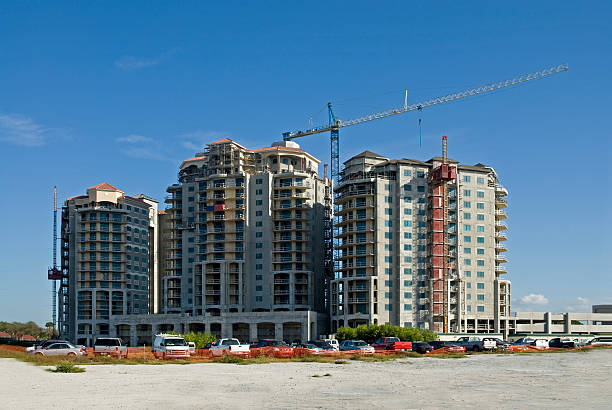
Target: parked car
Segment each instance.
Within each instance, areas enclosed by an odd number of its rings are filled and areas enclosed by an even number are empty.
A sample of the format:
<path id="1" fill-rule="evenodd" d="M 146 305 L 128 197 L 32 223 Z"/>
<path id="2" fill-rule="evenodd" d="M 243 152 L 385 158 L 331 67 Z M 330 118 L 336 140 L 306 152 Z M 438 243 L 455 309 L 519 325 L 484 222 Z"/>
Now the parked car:
<path id="1" fill-rule="evenodd" d="M 548 342 L 549 347 L 562 348 L 572 348 L 576 347 L 576 343 L 572 340 L 568 338 L 553 338 L 548 341 Z"/>
<path id="2" fill-rule="evenodd" d="M 461 337 L 454 343 L 463 347 L 468 351 L 476 351 L 491 350 L 496 348 L 497 344 L 493 338 L 483 338 L 475 336 L 464 336 L 466 337 Z"/>
<path id="3" fill-rule="evenodd" d="M 317 355 L 326 352 L 326 350 L 312 343 L 295 343 L 292 347 L 295 349 L 302 349 L 302 351 L 308 354 Z"/>
<path id="4" fill-rule="evenodd" d="M 196 351 L 196 347 L 195 342 L 187 342 L 188 344 L 190 355 L 194 355 Z"/>
<path id="5" fill-rule="evenodd" d="M 496 343 L 497 349 L 507 350 L 511 343 L 498 338 L 492 338 Z"/>
<path id="6" fill-rule="evenodd" d="M 597 337 L 587 342 L 587 345 L 612 345 L 612 337 Z"/>
<path id="7" fill-rule="evenodd" d="M 250 346 L 246 344 L 241 344 L 239 340 L 235 338 L 223 338 L 218 340 L 210 346 L 209 351 L 209 357 L 219 357 L 227 355 L 238 355 L 245 356 L 249 355 L 250 351 Z"/>
<path id="8" fill-rule="evenodd" d="M 323 341 L 327 342 L 334 350 L 338 351 L 339 349 L 339 343 L 337 339 L 323 339 Z"/>
<path id="9" fill-rule="evenodd" d="M 94 344 L 94 356 L 111 356 L 121 358 L 127 358 L 128 352 L 127 346 L 124 346 L 120 338 L 98 338 Z"/>
<path id="10" fill-rule="evenodd" d="M 429 343 L 425 342 L 413 342 L 412 345 L 412 351 L 422 354 L 428 353 L 429 352 L 433 350 L 433 348 Z"/>
<path id="11" fill-rule="evenodd" d="M 275 357 L 280 358 L 289 358 L 293 357 L 294 353 L 293 348 L 285 343 L 284 341 L 272 339 L 261 339 L 255 343 L 250 346 L 251 351 L 251 355 L 263 355 Z"/>
<path id="12" fill-rule="evenodd" d="M 28 353 L 36 355 L 45 356 L 82 356 L 87 353 L 82 348 L 78 348 L 71 344 L 67 342 L 63 341 L 63 342 L 52 343 L 44 347 L 40 347 L 39 349 L 28 351 Z"/>
<path id="13" fill-rule="evenodd" d="M 159 334 L 155 336 L 152 351 L 155 358 L 167 359 L 176 358 L 189 358 L 190 356 L 189 348 L 187 343 L 182 336 L 169 334 Z"/>
<path id="14" fill-rule="evenodd" d="M 458 345 L 454 342 L 450 341 L 433 341 L 429 342 L 426 342 L 433 348 L 431 349 L 436 350 L 444 347 L 445 349 L 446 347 L 449 352 L 464 352 L 467 350 L 463 347 Z"/>
<path id="15" fill-rule="evenodd" d="M 308 341 L 308 344 L 312 344 L 324 350 L 328 351 L 332 350 L 331 351 L 335 350 L 330 344 L 325 341 L 321 340 L 317 340 L 319 341 Z"/>
<path id="16" fill-rule="evenodd" d="M 503 348 L 504 341 L 498 338 L 486 337 L 485 336 L 482 340 L 482 350 L 490 350 L 499 349 Z"/>
<path id="17" fill-rule="evenodd" d="M 339 345 L 339 351 L 357 351 L 368 354 L 372 354 L 375 353 L 375 349 L 362 340 L 343 340 Z"/>
<path id="18" fill-rule="evenodd" d="M 412 350 L 412 342 L 403 342 L 397 337 L 384 337 L 380 338 L 373 343 L 372 346 L 376 350 L 383 350 L 404 351 L 408 351 Z"/>
<path id="19" fill-rule="evenodd" d="M 42 342 L 33 346 L 26 347 L 26 352 L 30 352 L 36 350 L 40 348 L 45 348 L 55 343 L 68 343 L 67 341 L 59 339 L 51 339 L 43 341 Z"/>

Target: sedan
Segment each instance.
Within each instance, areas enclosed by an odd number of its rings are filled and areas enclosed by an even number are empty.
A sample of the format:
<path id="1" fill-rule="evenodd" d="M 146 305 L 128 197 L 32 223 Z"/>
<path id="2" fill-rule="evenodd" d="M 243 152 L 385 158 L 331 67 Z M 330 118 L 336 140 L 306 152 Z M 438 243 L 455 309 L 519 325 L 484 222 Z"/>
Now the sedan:
<path id="1" fill-rule="evenodd" d="M 375 349 L 362 340 L 344 340 L 339 346 L 339 351 L 358 351 L 363 353 L 372 354 L 375 352 Z"/>
<path id="2" fill-rule="evenodd" d="M 78 348 L 71 344 L 66 342 L 61 342 L 57 343 L 54 343 L 42 348 L 27 353 L 43 356 L 81 356 L 86 355 L 86 350 L 82 348 Z"/>
<path id="3" fill-rule="evenodd" d="M 422 354 L 428 353 L 429 352 L 433 350 L 432 346 L 429 343 L 425 342 L 413 342 L 412 349 L 412 351 Z"/>

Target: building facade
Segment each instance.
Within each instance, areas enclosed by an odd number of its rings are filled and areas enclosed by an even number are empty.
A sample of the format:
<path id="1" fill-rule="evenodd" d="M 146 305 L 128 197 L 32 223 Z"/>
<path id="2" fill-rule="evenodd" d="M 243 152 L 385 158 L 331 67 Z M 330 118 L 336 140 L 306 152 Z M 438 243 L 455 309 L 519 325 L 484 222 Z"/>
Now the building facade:
<path id="1" fill-rule="evenodd" d="M 426 328 L 439 332 L 503 332 L 510 313 L 510 282 L 505 279 L 505 212 L 507 191 L 501 186 L 493 168 L 479 164 L 475 166 L 460 165 L 456 161 L 438 157 L 425 162 L 406 159 L 394 160 L 366 151 L 345 161 L 340 182 L 334 191 L 338 207 L 336 252 L 337 268 L 336 277 L 331 284 L 331 327 L 334 332 L 338 327 L 374 323 Z"/>
<path id="2" fill-rule="evenodd" d="M 102 183 L 88 189 L 86 195 L 72 197 L 66 200 L 62 209 L 61 232 L 62 256 L 61 260 L 62 276 L 59 293 L 59 328 L 61 336 L 78 344 L 90 345 L 97 336 L 106 336 L 112 333 L 110 322 L 112 315 L 128 315 L 152 313 L 157 299 L 152 291 L 151 280 L 157 279 L 157 202 L 143 195 L 127 196 L 120 190 L 106 183 Z"/>
<path id="3" fill-rule="evenodd" d="M 161 311 L 166 314 L 177 313 L 189 316 L 224 316 L 231 313 L 248 312 L 279 312 L 312 311 L 327 315 L 327 279 L 331 274 L 331 239 L 328 234 L 331 221 L 331 185 L 326 176 L 320 177 L 318 173 L 319 161 L 292 142 L 275 143 L 270 147 L 250 150 L 228 138 L 208 144 L 206 151 L 181 163 L 178 183 L 167 188 L 166 209 L 163 216 L 160 234 L 164 243 L 161 281 L 163 298 Z"/>

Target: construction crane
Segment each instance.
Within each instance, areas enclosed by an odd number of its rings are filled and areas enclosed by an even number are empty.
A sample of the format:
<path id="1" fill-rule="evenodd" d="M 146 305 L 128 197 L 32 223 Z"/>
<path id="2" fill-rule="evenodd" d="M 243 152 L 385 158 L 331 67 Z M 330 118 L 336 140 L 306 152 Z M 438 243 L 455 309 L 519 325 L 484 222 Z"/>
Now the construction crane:
<path id="1" fill-rule="evenodd" d="M 62 279 L 62 272 L 57 266 L 57 191 L 56 186 L 54 186 L 53 193 L 53 232 L 52 255 L 52 267 L 48 269 L 48 279 L 52 281 L 52 318 L 53 328 L 56 329 L 57 311 L 57 285 L 56 281 Z"/>
<path id="2" fill-rule="evenodd" d="M 329 124 L 325 126 L 321 126 L 301 131 L 292 131 L 283 133 L 283 140 L 287 141 L 311 135 L 327 132 L 331 132 L 331 179 L 336 185 L 339 181 L 340 170 L 339 153 L 339 129 L 408 112 L 417 110 L 419 111 L 429 107 L 458 100 L 477 95 L 489 93 L 497 90 L 550 76 L 568 70 L 568 65 L 562 64 L 547 69 L 491 84 L 484 85 L 463 91 L 434 98 L 421 102 L 409 105 L 405 102 L 404 106 L 390 109 L 345 121 L 336 118 L 333 112 L 331 101 L 328 105 Z"/>
<path id="3" fill-rule="evenodd" d="M 330 131 L 331 153 L 331 179 L 335 187 L 340 181 L 339 129 L 412 111 L 420 111 L 426 108 L 445 103 L 459 100 L 473 96 L 488 93 L 508 87 L 547 77 L 568 70 L 568 65 L 562 64 L 547 69 L 506 80 L 481 86 L 463 91 L 446 95 L 409 105 L 407 101 L 407 95 L 403 106 L 344 121 L 337 118 L 332 109 L 332 104 L 328 102 L 328 125 L 322 126 L 301 131 L 283 132 L 283 140 L 288 141 L 307 136 Z M 447 266 L 448 249 L 447 230 L 447 203 L 447 181 L 454 178 L 453 171 L 447 163 L 446 150 L 446 137 L 444 137 L 443 162 L 441 166 L 433 172 L 434 176 L 432 181 L 434 192 L 440 201 L 440 210 L 443 215 L 441 222 L 442 228 L 440 246 L 442 250 L 441 265 L 437 266 L 432 265 L 431 279 L 435 282 L 440 282 L 445 290 L 449 283 L 449 266 Z M 327 245 L 333 249 L 331 265 L 335 271 L 331 273 L 332 278 L 340 268 L 338 244 L 339 246 L 338 205 L 334 200 L 333 209 L 333 234 Z M 432 325 L 439 325 L 438 330 L 448 332 L 448 306 L 443 303 L 442 309 L 435 310 L 441 304 L 432 304 Z M 444 292 L 444 298 L 449 296 Z"/>

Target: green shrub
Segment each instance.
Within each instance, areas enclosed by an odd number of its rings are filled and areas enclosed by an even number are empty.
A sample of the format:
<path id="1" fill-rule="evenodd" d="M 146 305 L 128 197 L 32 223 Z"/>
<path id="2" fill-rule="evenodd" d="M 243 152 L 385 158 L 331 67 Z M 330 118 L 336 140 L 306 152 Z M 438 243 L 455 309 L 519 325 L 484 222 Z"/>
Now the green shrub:
<path id="1" fill-rule="evenodd" d="M 80 373 L 85 372 L 85 369 L 81 367 L 75 366 L 73 363 L 69 362 L 64 362 L 59 364 L 58 364 L 55 369 L 49 369 L 50 372 L 57 373 Z"/>
<path id="2" fill-rule="evenodd" d="M 397 337 L 403 341 L 433 341 L 438 339 L 438 336 L 433 332 L 429 330 L 406 327 L 402 327 L 386 324 L 380 325 L 373 324 L 369 325 L 360 325 L 355 328 L 345 327 L 340 327 L 336 333 L 336 337 L 339 341 L 350 339 L 361 339 L 369 343 L 371 343 L 382 337 Z"/>

